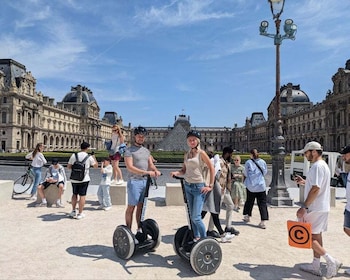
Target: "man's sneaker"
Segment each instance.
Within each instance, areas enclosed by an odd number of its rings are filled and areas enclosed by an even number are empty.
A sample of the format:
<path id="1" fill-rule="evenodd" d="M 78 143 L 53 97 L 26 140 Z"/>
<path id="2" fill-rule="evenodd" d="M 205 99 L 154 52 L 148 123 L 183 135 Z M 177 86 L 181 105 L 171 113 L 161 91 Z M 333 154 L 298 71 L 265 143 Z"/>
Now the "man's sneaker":
<path id="1" fill-rule="evenodd" d="M 111 209 L 111 207 L 104 207 L 103 210 L 107 211 Z"/>
<path id="2" fill-rule="evenodd" d="M 338 271 L 342 265 L 342 263 L 337 260 L 332 261 L 334 262 L 327 262 L 327 267 L 326 278 L 329 279 L 337 275 Z"/>
<path id="3" fill-rule="evenodd" d="M 76 216 L 76 211 L 74 210 L 68 215 L 72 218 L 75 218 Z"/>
<path id="4" fill-rule="evenodd" d="M 64 208 L 65 206 L 60 202 L 56 202 L 56 207 L 59 208 Z"/>
<path id="5" fill-rule="evenodd" d="M 100 207 L 99 205 L 97 209 L 99 210 L 103 210 L 105 207 L 102 205 L 100 205 Z"/>
<path id="6" fill-rule="evenodd" d="M 213 230 L 211 231 L 207 231 L 207 236 L 216 238 L 220 238 L 221 237 L 219 233 L 217 231 Z"/>
<path id="7" fill-rule="evenodd" d="M 224 243 L 228 242 L 235 236 L 230 234 L 232 233 L 227 232 L 222 236 L 221 237 L 221 242 Z"/>
<path id="8" fill-rule="evenodd" d="M 320 268 L 315 268 L 313 264 L 304 264 L 300 265 L 300 270 L 302 270 L 302 271 L 310 273 L 317 276 L 322 276 L 322 273 Z"/>
<path id="9" fill-rule="evenodd" d="M 249 215 L 244 215 L 243 220 L 245 222 L 250 222 L 250 218 Z"/>
<path id="10" fill-rule="evenodd" d="M 44 203 L 42 202 L 37 204 L 36 203 L 35 207 L 47 207 L 47 203 L 46 202 Z"/>
<path id="11" fill-rule="evenodd" d="M 35 195 L 31 195 L 29 199 L 32 200 L 37 200 L 37 196 Z"/>
<path id="12" fill-rule="evenodd" d="M 234 235 L 238 235 L 241 233 L 233 227 L 227 228 L 226 226 L 225 231 L 226 232 L 228 232 Z"/>
<path id="13" fill-rule="evenodd" d="M 85 214 L 84 213 L 80 213 L 76 216 L 76 220 L 77 218 L 79 220 L 84 218 L 85 216 Z"/>

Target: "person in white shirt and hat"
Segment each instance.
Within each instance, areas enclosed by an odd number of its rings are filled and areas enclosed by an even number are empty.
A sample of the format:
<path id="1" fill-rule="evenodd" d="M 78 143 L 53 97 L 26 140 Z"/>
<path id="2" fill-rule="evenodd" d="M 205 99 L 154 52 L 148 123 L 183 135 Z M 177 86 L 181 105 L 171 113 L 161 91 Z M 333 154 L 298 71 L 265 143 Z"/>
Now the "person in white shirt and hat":
<path id="1" fill-rule="evenodd" d="M 320 257 L 323 257 L 327 263 L 327 267 L 326 278 L 329 279 L 337 275 L 339 269 L 343 264 L 330 255 L 323 246 L 322 233 L 327 230 L 330 207 L 330 182 L 331 176 L 329 168 L 326 162 L 322 158 L 322 153 L 323 149 L 320 143 L 313 141 L 306 144 L 303 150 L 304 155 L 312 164 L 312 165 L 304 180 L 300 175 L 295 176 L 295 181 L 299 184 L 305 185 L 304 197 L 306 198 L 301 208 L 297 209 L 297 216 L 300 221 L 303 221 L 311 224 L 312 232 L 312 238 L 313 260 L 311 264 L 305 264 L 300 266 L 300 270 L 319 276 L 323 276 L 320 267 Z"/>

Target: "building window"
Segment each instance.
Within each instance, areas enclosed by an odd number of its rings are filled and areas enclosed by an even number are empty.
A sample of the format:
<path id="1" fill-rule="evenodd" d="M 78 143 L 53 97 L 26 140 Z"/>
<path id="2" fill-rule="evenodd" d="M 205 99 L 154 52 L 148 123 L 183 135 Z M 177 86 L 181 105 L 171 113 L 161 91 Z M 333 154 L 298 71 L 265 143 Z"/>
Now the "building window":
<path id="1" fill-rule="evenodd" d="M 2 123 L 7 123 L 7 113 L 6 112 L 2 112 L 2 116 L 1 114 L 2 118 Z"/>
<path id="2" fill-rule="evenodd" d="M 7 103 L 7 97 L 3 97 L 3 102 L 4 104 Z"/>

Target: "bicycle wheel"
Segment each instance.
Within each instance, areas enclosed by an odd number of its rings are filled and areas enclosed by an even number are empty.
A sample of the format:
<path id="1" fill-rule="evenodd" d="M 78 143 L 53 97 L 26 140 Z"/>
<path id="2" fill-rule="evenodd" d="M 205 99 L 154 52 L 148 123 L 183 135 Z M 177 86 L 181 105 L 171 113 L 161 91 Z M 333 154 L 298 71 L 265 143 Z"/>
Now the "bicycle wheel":
<path id="1" fill-rule="evenodd" d="M 13 194 L 22 194 L 26 192 L 32 187 L 33 183 L 33 177 L 27 174 L 25 174 L 23 175 L 14 181 L 13 192 Z"/>

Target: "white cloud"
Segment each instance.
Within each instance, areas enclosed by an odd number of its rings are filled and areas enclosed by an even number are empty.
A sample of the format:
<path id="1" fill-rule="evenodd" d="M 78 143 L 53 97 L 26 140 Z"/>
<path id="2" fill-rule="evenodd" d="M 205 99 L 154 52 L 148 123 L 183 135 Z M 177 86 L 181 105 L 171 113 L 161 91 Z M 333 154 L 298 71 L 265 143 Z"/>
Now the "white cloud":
<path id="1" fill-rule="evenodd" d="M 151 24 L 160 24 L 166 26 L 177 26 L 191 24 L 191 23 L 215 19 L 229 18 L 234 17 L 234 13 L 220 12 L 216 12 L 210 11 L 210 6 L 214 1 L 204 0 L 197 1 L 188 0 L 184 1 L 173 1 L 169 4 L 161 7 L 156 7 L 152 6 L 148 11 L 141 12 L 135 17 L 146 25 Z"/>

